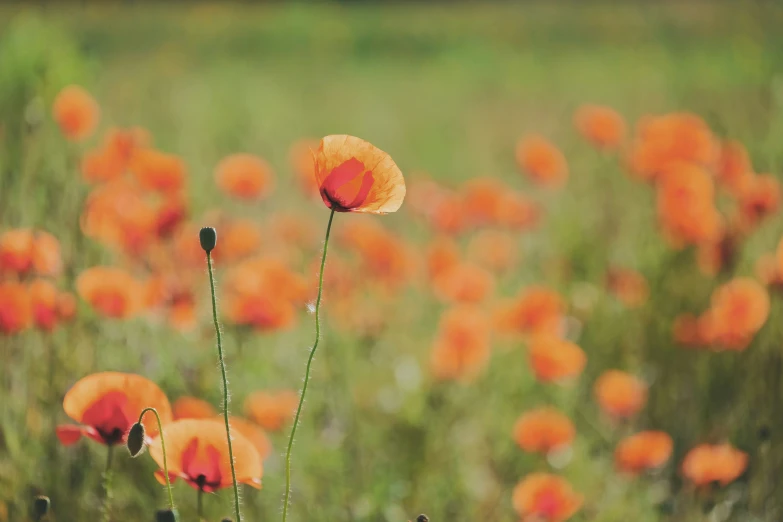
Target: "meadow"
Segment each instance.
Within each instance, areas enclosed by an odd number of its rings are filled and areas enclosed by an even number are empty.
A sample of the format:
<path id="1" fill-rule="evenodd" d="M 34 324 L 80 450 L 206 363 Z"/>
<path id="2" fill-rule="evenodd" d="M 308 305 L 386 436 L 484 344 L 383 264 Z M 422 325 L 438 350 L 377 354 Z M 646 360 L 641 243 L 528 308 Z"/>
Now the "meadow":
<path id="1" fill-rule="evenodd" d="M 319 346 L 293 447 L 288 521 L 408 521 L 425 512 L 431 521 L 775 521 L 783 519 L 783 226 L 780 214 L 783 132 L 783 8 L 771 2 L 302 3 L 261 6 L 211 3 L 0 6 L 0 520 L 152 520 L 170 499 L 154 473 L 161 470 L 159 436 L 135 459 L 123 448 L 125 434 L 96 432 L 94 401 L 109 396 L 123 422 L 153 405 L 162 413 L 170 466 L 213 469 L 220 487 L 206 488 L 207 470 L 171 484 L 180 520 L 237 518 L 223 440 L 223 393 L 206 256 L 198 241 L 201 227 L 215 227 L 218 241 L 212 254 L 238 466 L 263 486 L 240 485 L 243 521 L 280 520 L 286 482 L 285 453 L 314 332 L 320 265 L 328 221 L 331 232 L 324 274 Z M 399 211 L 369 215 L 359 194 L 342 202 L 360 212 L 331 212 L 327 181 L 314 175 L 323 136 L 356 135 L 388 154 L 402 173 L 407 191 Z M 105 371 L 140 375 L 119 392 Z M 30 511 L 40 494 L 52 501 L 45 516 Z M 212 438 L 217 456 L 188 442 Z M 149 414 L 143 425 L 155 437 L 157 426 Z M 77 383 L 96 375 L 87 393 Z M 105 494 L 109 454 L 111 494 Z"/>

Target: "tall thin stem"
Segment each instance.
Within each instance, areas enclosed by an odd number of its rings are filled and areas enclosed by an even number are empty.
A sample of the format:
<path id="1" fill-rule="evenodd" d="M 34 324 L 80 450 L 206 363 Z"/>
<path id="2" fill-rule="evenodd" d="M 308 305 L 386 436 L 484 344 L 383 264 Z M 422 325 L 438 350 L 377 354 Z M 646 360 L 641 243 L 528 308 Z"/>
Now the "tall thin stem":
<path id="1" fill-rule="evenodd" d="M 235 513 L 237 522 L 241 522 L 239 493 L 237 484 L 233 451 L 229 420 L 229 400 L 228 383 L 226 371 L 226 366 L 222 346 L 222 338 L 218 320 L 215 288 L 211 253 L 206 251 L 210 284 L 213 316 L 214 325 L 216 332 L 218 355 L 221 369 L 223 385 L 223 411 L 227 438 L 235 504 Z"/>
<path id="2" fill-rule="evenodd" d="M 203 518 L 203 487 L 200 486 L 197 493 L 197 516 L 198 522 L 202 522 Z"/>
<path id="3" fill-rule="evenodd" d="M 169 506 L 172 511 L 174 510 L 174 503 L 167 463 L 167 455 L 162 425 L 159 415 L 156 409 L 152 407 L 144 408 L 140 414 L 138 421 L 141 425 L 143 417 L 147 412 L 152 411 L 157 419 L 158 431 L 160 438 L 163 457 L 163 461 L 166 484 L 169 500 Z"/>
<path id="4" fill-rule="evenodd" d="M 109 443 L 107 450 L 107 455 L 106 466 L 103 475 L 103 479 L 104 499 L 102 508 L 103 516 L 103 522 L 110 522 L 110 515 L 112 495 L 111 489 L 112 483 L 112 476 L 111 469 L 114 445 Z"/>
<path id="5" fill-rule="evenodd" d="M 284 500 L 282 520 L 286 522 L 289 504 L 291 489 L 291 456 L 293 443 L 308 386 L 312 362 L 317 349 L 320 338 L 320 306 L 322 297 L 324 272 L 327 251 L 332 224 L 335 213 L 335 209 L 332 209 L 327 225 L 322 256 L 319 275 L 319 280 L 318 291 L 315 306 L 315 327 L 316 333 L 314 343 L 309 355 L 307 363 L 303 386 L 288 442 L 286 456 L 286 484 Z"/>

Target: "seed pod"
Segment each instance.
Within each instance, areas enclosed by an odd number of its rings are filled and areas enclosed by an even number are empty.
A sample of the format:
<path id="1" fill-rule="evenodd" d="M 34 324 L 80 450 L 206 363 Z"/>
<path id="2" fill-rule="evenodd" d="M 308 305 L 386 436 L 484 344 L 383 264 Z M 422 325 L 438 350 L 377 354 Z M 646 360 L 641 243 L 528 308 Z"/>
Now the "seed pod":
<path id="1" fill-rule="evenodd" d="M 141 454 L 144 448 L 145 436 L 145 429 L 142 423 L 138 423 L 133 424 L 128 434 L 126 445 L 131 456 L 136 457 Z"/>
<path id="2" fill-rule="evenodd" d="M 217 233 L 215 229 L 211 227 L 205 227 L 200 230 L 199 234 L 199 238 L 201 246 L 204 251 L 208 253 L 212 251 L 215 248 L 217 239 Z"/>
<path id="3" fill-rule="evenodd" d="M 33 504 L 33 516 L 34 520 L 40 520 L 48 514 L 50 507 L 50 499 L 46 496 L 43 495 L 35 497 Z"/>
<path id="4" fill-rule="evenodd" d="M 421 514 L 417 517 L 416 522 L 429 522 L 429 518 L 428 516 L 424 514 Z"/>
<path id="5" fill-rule="evenodd" d="M 156 514 L 156 522 L 177 522 L 178 518 L 178 513 L 175 508 L 173 511 L 172 509 L 166 509 L 162 510 L 158 510 Z"/>

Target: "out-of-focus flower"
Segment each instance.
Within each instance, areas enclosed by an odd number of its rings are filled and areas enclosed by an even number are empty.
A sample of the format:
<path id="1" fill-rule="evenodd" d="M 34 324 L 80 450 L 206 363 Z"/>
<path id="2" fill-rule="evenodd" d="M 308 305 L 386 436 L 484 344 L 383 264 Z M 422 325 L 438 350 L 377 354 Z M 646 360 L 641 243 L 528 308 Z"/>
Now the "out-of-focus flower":
<path id="1" fill-rule="evenodd" d="M 76 283 L 77 291 L 80 297 L 91 305 L 98 313 L 107 317 L 124 319 L 131 317 L 140 311 L 143 303 L 142 286 L 127 272 L 119 268 L 98 266 L 87 269 L 78 276 Z"/>
<path id="2" fill-rule="evenodd" d="M 502 331 L 519 333 L 529 335 L 555 335 L 559 333 L 565 312 L 565 304 L 561 296 L 553 290 L 543 287 L 533 286 L 523 290 L 516 298 L 500 304 L 496 311 L 496 325 Z"/>
<path id="3" fill-rule="evenodd" d="M 225 425 L 218 420 L 204 419 L 185 419 L 172 422 L 164 428 L 168 470 L 170 480 L 182 478 L 194 489 L 210 492 L 232 486 L 232 472 L 229 456 Z M 232 448 L 237 482 L 257 488 L 261 488 L 262 462 L 255 446 L 237 429 L 232 432 Z M 150 454 L 161 469 L 154 474 L 159 481 L 165 485 L 163 454 L 159 437 L 155 437 L 150 443 L 149 448 Z"/>
<path id="4" fill-rule="evenodd" d="M 292 169 L 295 175 L 299 186 L 305 196 L 312 197 L 317 197 L 319 193 L 320 188 L 315 176 L 315 152 L 319 147 L 319 141 L 316 139 L 305 139 L 296 142 L 291 145 L 289 152 L 289 161 Z"/>
<path id="5" fill-rule="evenodd" d="M 184 188 L 186 179 L 186 168 L 182 159 L 175 155 L 165 153 L 151 148 L 147 148 L 138 151 L 134 156 L 130 167 L 140 187 L 145 190 L 160 192 L 166 194 L 178 193 Z"/>
<path id="6" fill-rule="evenodd" d="M 606 370 L 596 381 L 594 387 L 594 394 L 603 411 L 614 417 L 630 417 L 639 412 L 645 405 L 648 393 L 646 383 L 630 374 L 617 370 Z"/>
<path id="7" fill-rule="evenodd" d="M 555 475 L 544 473 L 534 473 L 527 476 L 514 487 L 512 501 L 513 507 L 524 521 L 561 522 L 570 518 L 578 511 L 582 504 L 583 500 L 582 496 L 574 492 L 570 484 L 564 479 Z"/>
<path id="8" fill-rule="evenodd" d="M 430 243 L 426 256 L 427 273 L 431 279 L 435 279 L 448 270 L 460 263 L 460 254 L 458 246 L 454 240 L 445 236 L 440 236 Z"/>
<path id="9" fill-rule="evenodd" d="M 53 116 L 65 137 L 72 141 L 83 141 L 89 138 L 96 129 L 100 116 L 100 108 L 92 96 L 80 86 L 71 85 L 62 89 L 55 98 L 53 105 Z"/>
<path id="10" fill-rule="evenodd" d="M 777 213 L 780 208 L 781 200 L 781 192 L 780 183 L 774 176 L 767 174 L 745 176 L 740 186 L 737 195 L 740 213 L 740 225 L 743 231 L 748 232 L 756 226 L 764 219 Z"/>
<path id="11" fill-rule="evenodd" d="M 496 223 L 498 214 L 504 199 L 504 194 L 510 189 L 498 179 L 490 177 L 481 177 L 469 180 L 462 186 L 462 210 L 467 221 L 473 226 L 484 226 Z"/>
<path id="12" fill-rule="evenodd" d="M 716 170 L 716 177 L 719 184 L 727 189 L 731 194 L 738 195 L 745 183 L 746 178 L 753 176 L 754 172 L 751 162 L 746 149 L 740 142 L 728 140 L 721 143 L 719 158 Z"/>
<path id="13" fill-rule="evenodd" d="M 324 137 L 315 153 L 315 177 L 319 185 L 322 198 L 328 208 L 341 212 L 360 212 L 380 214 L 394 212 L 399 209 L 405 196 L 405 183 L 401 172 L 389 155 L 366 141 L 352 136 L 342 135 L 333 135 Z"/>
<path id="14" fill-rule="evenodd" d="M 626 132 L 626 124 L 622 116 L 615 110 L 609 107 L 594 105 L 583 105 L 576 112 L 574 118 L 575 127 L 582 136 L 596 147 L 603 149 L 615 149 L 621 145 L 625 138 Z"/>
<path id="15" fill-rule="evenodd" d="M 63 425 L 57 427 L 57 436 L 64 445 L 74 444 L 83 435 L 103 444 L 112 445 L 123 442 L 131 426 L 136 423 L 142 410 L 147 407 L 155 407 L 164 425 L 171 420 L 171 408 L 166 396 L 155 383 L 139 375 L 114 372 L 104 372 L 89 375 L 81 379 L 66 393 L 63 403 L 64 410 L 69 417 L 81 425 L 77 426 Z M 152 416 L 145 416 L 143 423 L 147 434 L 153 436 L 158 433 L 157 423 Z"/>
<path id="16" fill-rule="evenodd" d="M 568 179 L 568 166 L 565 158 L 558 148 L 542 136 L 536 135 L 528 135 L 520 140 L 516 148 L 516 158 L 519 166 L 535 183 L 556 188 L 563 186 Z"/>
<path id="17" fill-rule="evenodd" d="M 517 421 L 513 430 L 514 439 L 523 450 L 533 453 L 542 453 L 546 454 L 570 445 L 576 433 L 573 424 L 568 417 L 556 409 L 548 407 L 545 407 L 525 412 Z"/>
<path id="18" fill-rule="evenodd" d="M 108 130 L 101 147 L 88 152 L 82 157 L 81 168 L 83 180 L 89 183 L 101 183 L 119 178 L 128 170 L 137 152 L 151 145 L 151 139 L 147 130 L 137 127 L 126 129 L 113 128 Z"/>
<path id="19" fill-rule="evenodd" d="M 9 281 L 4 282 L 0 281 L 0 332 L 7 334 L 15 334 L 25 329 L 30 325 L 32 318 L 32 313 L 29 293 L 27 288 L 23 284 Z"/>
<path id="20" fill-rule="evenodd" d="M 714 331 L 715 342 L 725 348 L 732 349 L 744 349 L 756 333 L 763 325 L 769 316 L 770 302 L 768 293 L 764 287 L 754 280 L 749 278 L 737 278 L 716 289 L 713 293 L 711 301 L 710 315 Z"/>
<path id="21" fill-rule="evenodd" d="M 723 232 L 722 219 L 714 204 L 714 186 L 711 176 L 703 169 L 695 165 L 683 163 L 670 163 L 658 176 L 657 206 L 659 221 L 666 237 L 676 246 L 718 241 Z"/>
<path id="22" fill-rule="evenodd" d="M 174 420 L 186 419 L 190 418 L 195 419 L 208 419 L 213 418 L 218 414 L 213 406 L 205 400 L 189 396 L 183 396 L 175 400 L 172 406 L 172 411 Z"/>
<path id="23" fill-rule="evenodd" d="M 35 234 L 32 252 L 32 261 L 34 270 L 38 275 L 47 276 L 57 276 L 62 270 L 62 260 L 59 240 L 54 236 L 46 232 L 38 231 Z"/>
<path id="24" fill-rule="evenodd" d="M 543 213 L 540 207 L 534 202 L 530 200 L 522 194 L 511 191 L 507 191 L 504 195 L 497 212 L 497 222 L 498 226 L 515 231 L 525 231 L 533 229 L 540 221 Z"/>
<path id="25" fill-rule="evenodd" d="M 278 431 L 293 420 L 295 410 L 297 406 L 299 398 L 296 392 L 292 390 L 287 390 L 273 391 L 269 390 L 267 391 L 259 391 L 251 393 L 246 399 L 244 405 L 245 412 L 247 416 L 267 431 Z"/>
<path id="26" fill-rule="evenodd" d="M 485 314 L 475 307 L 464 305 L 449 308 L 441 317 L 433 347 L 431 359 L 432 369 L 436 378 L 444 380 L 456 380 L 469 381 L 475 378 L 484 368 L 490 356 L 490 325 Z"/>
<path id="27" fill-rule="evenodd" d="M 24 228 L 14 229 L 3 232 L 0 236 L 0 272 L 23 274 L 29 271 L 33 265 L 33 260 L 34 238 L 32 230 Z"/>
<path id="28" fill-rule="evenodd" d="M 698 116 L 688 113 L 671 113 L 659 116 L 646 116 L 637 123 L 635 137 L 630 149 L 628 161 L 632 174 L 640 180 L 653 181 L 672 164 L 680 162 L 703 167 L 712 167 L 718 157 L 718 144 L 707 124 Z"/>
<path id="29" fill-rule="evenodd" d="M 516 237 L 508 233 L 492 230 L 483 230 L 478 232 L 471 240 L 468 245 L 468 257 L 474 261 L 479 265 L 495 273 L 504 273 L 509 271 L 515 266 L 517 259 L 517 246 Z"/>
<path id="30" fill-rule="evenodd" d="M 646 470 L 658 468 L 664 465 L 672 455 L 673 443 L 671 438 L 667 433 L 660 431 L 644 431 L 625 438 L 618 444 L 615 453 L 615 464 L 618 470 L 631 474 L 637 474 Z"/>
<path id="31" fill-rule="evenodd" d="M 586 356 L 580 347 L 573 343 L 550 335 L 541 335 L 532 340 L 528 349 L 530 364 L 538 380 L 545 382 L 562 381 L 576 377 L 582 373 L 586 363 Z"/>
<path id="32" fill-rule="evenodd" d="M 636 271 L 625 268 L 614 267 L 607 270 L 606 283 L 609 290 L 619 301 L 629 308 L 636 308 L 644 305 L 647 300 L 649 293 L 649 288 L 646 280 L 642 274 Z"/>
<path id="33" fill-rule="evenodd" d="M 409 280 L 414 268 L 411 253 L 402 238 L 390 232 L 372 220 L 355 220 L 345 226 L 341 235 L 341 240 L 346 246 L 360 255 L 364 273 L 369 277 L 384 284 L 388 288 L 397 288 Z"/>
<path id="34" fill-rule="evenodd" d="M 440 299 L 447 302 L 466 303 L 478 303 L 484 301 L 494 292 L 495 284 L 495 278 L 489 271 L 471 262 L 461 262 L 445 270 L 436 277 L 432 282 L 435 294 Z"/>
<path id="35" fill-rule="evenodd" d="M 49 281 L 42 279 L 37 279 L 30 283 L 28 288 L 33 322 L 37 328 L 46 331 L 52 331 L 56 325 L 58 318 L 58 301 L 59 293 L 55 285 Z"/>
<path id="36" fill-rule="evenodd" d="M 748 455 L 728 444 L 711 445 L 707 444 L 702 444 L 690 450 L 685 457 L 682 466 L 682 473 L 690 481 L 697 486 L 704 486 L 716 482 L 724 486 L 734 481 L 744 472 L 747 465 Z"/>
<path id="37" fill-rule="evenodd" d="M 233 416 L 229 418 L 229 423 L 231 427 L 241 434 L 254 446 L 262 461 L 266 459 L 271 454 L 272 447 L 271 443 L 262 428 L 251 422 L 240 417 Z"/>
<path id="38" fill-rule="evenodd" d="M 217 165 L 215 174 L 217 185 L 225 193 L 240 200 L 258 200 L 268 195 L 272 189 L 273 175 L 272 170 L 268 163 L 261 158 L 251 154 L 239 153 L 227 156 Z"/>
<path id="39" fill-rule="evenodd" d="M 243 219 L 236 219 L 226 222 L 221 229 L 221 235 L 220 239 L 212 253 L 216 263 L 231 263 L 250 256 L 258 251 L 262 242 L 261 227 L 251 220 Z"/>

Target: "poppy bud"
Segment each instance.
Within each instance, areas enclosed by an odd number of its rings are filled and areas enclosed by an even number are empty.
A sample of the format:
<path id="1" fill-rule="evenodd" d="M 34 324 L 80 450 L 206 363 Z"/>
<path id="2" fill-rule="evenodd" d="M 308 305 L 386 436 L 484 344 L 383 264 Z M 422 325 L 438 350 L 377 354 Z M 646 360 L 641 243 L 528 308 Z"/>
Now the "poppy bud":
<path id="1" fill-rule="evenodd" d="M 127 437 L 127 441 L 126 445 L 131 456 L 136 457 L 141 454 L 144 448 L 145 434 L 145 429 L 143 424 L 137 422 L 131 427 Z"/>
<path id="2" fill-rule="evenodd" d="M 40 520 L 48 514 L 50 507 L 50 499 L 47 497 L 42 495 L 35 498 L 33 504 L 33 516 L 34 520 Z"/>
<path id="3" fill-rule="evenodd" d="M 200 230 L 199 234 L 199 238 L 201 246 L 204 251 L 208 253 L 215 248 L 217 239 L 217 233 L 215 229 L 211 227 L 205 227 Z"/>
<path id="4" fill-rule="evenodd" d="M 427 515 L 423 514 L 422 514 L 417 517 L 416 522 L 429 522 L 429 519 Z"/>
<path id="5" fill-rule="evenodd" d="M 178 518 L 178 512 L 174 509 L 166 509 L 162 510 L 158 510 L 156 514 L 156 522 L 177 522 Z"/>

